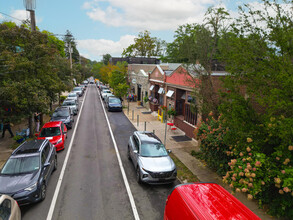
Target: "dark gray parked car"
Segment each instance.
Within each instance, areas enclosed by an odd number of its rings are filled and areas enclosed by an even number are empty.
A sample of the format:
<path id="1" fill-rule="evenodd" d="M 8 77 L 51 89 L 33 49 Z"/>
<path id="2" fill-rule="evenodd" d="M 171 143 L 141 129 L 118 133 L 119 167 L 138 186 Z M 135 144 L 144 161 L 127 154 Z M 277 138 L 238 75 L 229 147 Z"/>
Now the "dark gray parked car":
<path id="1" fill-rule="evenodd" d="M 69 107 L 58 107 L 54 112 L 50 120 L 51 121 L 61 121 L 66 125 L 67 129 L 71 129 L 73 125 L 74 120 L 73 115 L 73 113 Z"/>
<path id="2" fill-rule="evenodd" d="M 40 201 L 44 200 L 46 196 L 46 190 L 49 179 L 53 171 L 57 169 L 57 159 L 56 148 L 46 139 L 42 140 L 36 140 L 25 142 L 18 147 L 12 154 L 5 164 L 0 174 L 0 194 L 6 194 L 10 196 L 16 200 L 18 204 L 23 205 Z"/>
<path id="3" fill-rule="evenodd" d="M 131 159 L 135 168 L 137 181 L 137 183 L 144 182 L 151 184 L 166 183 L 171 183 L 176 180 L 177 172 L 176 165 L 168 154 L 172 151 L 167 151 L 165 147 L 160 140 L 155 134 L 151 132 L 135 131 L 132 136 L 130 136 L 128 144 L 128 158 Z"/>
<path id="4" fill-rule="evenodd" d="M 109 111 L 122 111 L 122 104 L 120 99 L 114 96 L 110 96 L 106 98 L 105 101 L 106 107 L 108 110 Z"/>

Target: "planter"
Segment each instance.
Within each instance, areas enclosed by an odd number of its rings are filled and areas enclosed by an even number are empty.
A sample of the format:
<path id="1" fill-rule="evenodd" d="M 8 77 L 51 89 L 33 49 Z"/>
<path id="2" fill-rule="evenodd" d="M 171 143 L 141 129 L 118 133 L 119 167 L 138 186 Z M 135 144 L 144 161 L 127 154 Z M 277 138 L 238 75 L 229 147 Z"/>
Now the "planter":
<path id="1" fill-rule="evenodd" d="M 24 140 L 24 138 L 22 138 L 15 141 L 18 143 L 22 143 Z"/>
<path id="2" fill-rule="evenodd" d="M 151 111 L 158 111 L 159 108 L 159 104 L 156 104 L 151 102 L 149 103 Z"/>

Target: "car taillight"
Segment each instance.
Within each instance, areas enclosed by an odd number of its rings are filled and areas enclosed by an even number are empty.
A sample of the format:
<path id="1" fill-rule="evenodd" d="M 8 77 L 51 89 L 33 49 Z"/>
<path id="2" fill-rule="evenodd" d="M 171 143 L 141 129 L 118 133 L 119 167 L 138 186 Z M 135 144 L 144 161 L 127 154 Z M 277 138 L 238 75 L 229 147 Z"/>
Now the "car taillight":
<path id="1" fill-rule="evenodd" d="M 17 201 L 15 199 L 15 201 L 19 208 L 19 205 Z"/>

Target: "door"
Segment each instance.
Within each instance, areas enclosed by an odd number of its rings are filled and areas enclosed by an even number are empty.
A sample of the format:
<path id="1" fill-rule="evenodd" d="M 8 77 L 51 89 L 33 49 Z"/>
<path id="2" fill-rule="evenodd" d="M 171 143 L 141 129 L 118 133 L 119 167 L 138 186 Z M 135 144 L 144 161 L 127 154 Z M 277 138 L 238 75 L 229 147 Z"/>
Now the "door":
<path id="1" fill-rule="evenodd" d="M 52 169 L 54 164 L 51 163 L 53 162 L 52 159 L 49 155 L 50 155 L 50 145 L 51 144 L 47 143 L 43 150 L 41 154 L 41 158 L 43 171 L 43 175 L 46 182 L 46 184 L 49 178 L 51 173 L 52 173 Z M 44 166 L 48 163 L 50 163 L 50 165 L 48 166 Z"/>
<path id="2" fill-rule="evenodd" d="M 133 149 L 137 151 L 137 153 L 132 152 L 133 154 L 133 159 L 134 165 L 136 168 L 138 159 L 139 151 L 139 143 L 138 139 L 134 134 L 133 136 L 134 144 L 134 148 L 136 149 Z"/>
<path id="3" fill-rule="evenodd" d="M 138 99 L 136 100 L 141 101 L 141 85 L 139 84 L 137 84 L 137 92 L 138 98 L 137 96 Z"/>

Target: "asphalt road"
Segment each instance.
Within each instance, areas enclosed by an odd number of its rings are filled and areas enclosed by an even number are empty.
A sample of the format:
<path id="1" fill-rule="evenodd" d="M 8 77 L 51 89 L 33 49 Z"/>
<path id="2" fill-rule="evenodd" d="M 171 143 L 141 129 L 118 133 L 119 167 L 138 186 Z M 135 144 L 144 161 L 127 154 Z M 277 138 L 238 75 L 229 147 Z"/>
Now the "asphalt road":
<path id="1" fill-rule="evenodd" d="M 82 99 L 84 103 L 79 122 L 74 139 L 68 162 L 55 207 L 52 219 L 114 219 L 134 219 L 133 213 L 128 194 L 122 177 L 113 143 L 104 113 L 98 92 L 95 85 L 89 85 L 86 93 Z M 169 185 L 154 185 L 138 184 L 135 179 L 135 171 L 133 165 L 127 158 L 127 145 L 129 137 L 135 129 L 124 114 L 120 112 L 107 112 L 111 126 L 121 158 L 122 162 L 138 213 L 140 219 L 163 219 L 163 215 L 166 199 L 173 187 L 179 182 Z M 51 178 L 47 190 L 47 197 L 43 202 L 27 206 L 21 208 L 23 219 L 32 220 L 39 220 L 46 219 L 57 183 L 74 129 L 68 131 L 68 137 L 64 151 L 58 153 L 58 168 Z"/>

